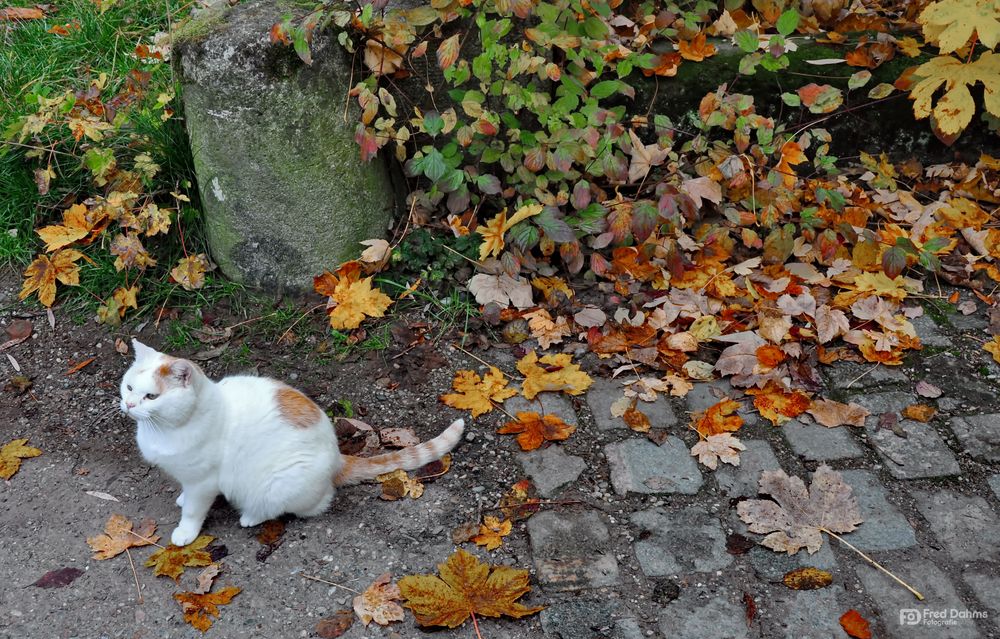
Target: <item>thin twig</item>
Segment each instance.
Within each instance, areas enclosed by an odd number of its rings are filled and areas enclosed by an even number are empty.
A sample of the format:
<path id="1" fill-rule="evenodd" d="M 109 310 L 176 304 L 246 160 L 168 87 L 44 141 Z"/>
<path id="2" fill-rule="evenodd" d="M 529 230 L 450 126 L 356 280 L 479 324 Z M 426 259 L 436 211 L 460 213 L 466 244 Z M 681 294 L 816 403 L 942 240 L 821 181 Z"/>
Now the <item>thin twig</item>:
<path id="1" fill-rule="evenodd" d="M 864 377 L 876 369 L 880 364 L 876 362 L 876 364 L 859 375 L 848 383 L 845 387 L 845 389 L 850 388 L 857 382 Z"/>
<path id="2" fill-rule="evenodd" d="M 311 308 L 304 313 L 294 322 L 288 328 L 282 335 L 277 338 L 276 343 L 280 343 L 291 330 L 300 322 L 307 316 L 310 315 L 320 308 L 326 305 L 325 301 Z"/>
<path id="3" fill-rule="evenodd" d="M 859 549 L 835 533 L 823 527 L 819 527 L 818 529 L 828 534 L 854 551 L 867 561 L 890 577 L 909 591 L 919 600 L 924 601 L 923 595 Z"/>
<path id="4" fill-rule="evenodd" d="M 359 591 L 355 590 L 343 585 L 317 577 L 300 573 L 301 577 L 311 580 L 324 583 L 330 585 L 341 588 L 350 592 L 357 594 L 363 594 Z"/>
<path id="5" fill-rule="evenodd" d="M 143 536 L 131 530 L 126 531 L 140 539 L 147 542 L 148 544 L 153 545 L 161 549 L 165 549 L 165 547 L 157 543 L 151 539 Z"/>
<path id="6" fill-rule="evenodd" d="M 128 548 L 125 548 L 126 552 L 133 574 L 137 591 L 138 599 L 138 603 L 141 604 L 143 603 L 143 598 L 135 567 L 132 559 L 131 554 Z"/>
<path id="7" fill-rule="evenodd" d="M 445 244 L 441 244 L 440 246 L 445 249 L 466 260 L 478 267 L 484 268 L 485 266 L 482 262 L 472 259 L 465 255 L 453 249 Z"/>
<path id="8" fill-rule="evenodd" d="M 451 344 L 452 347 L 460 351 L 466 355 L 476 360 L 482 364 L 491 368 L 495 368 L 503 375 L 511 379 L 522 380 L 526 378 L 520 376 L 507 374 L 496 366 L 487 362 L 456 344 Z"/>

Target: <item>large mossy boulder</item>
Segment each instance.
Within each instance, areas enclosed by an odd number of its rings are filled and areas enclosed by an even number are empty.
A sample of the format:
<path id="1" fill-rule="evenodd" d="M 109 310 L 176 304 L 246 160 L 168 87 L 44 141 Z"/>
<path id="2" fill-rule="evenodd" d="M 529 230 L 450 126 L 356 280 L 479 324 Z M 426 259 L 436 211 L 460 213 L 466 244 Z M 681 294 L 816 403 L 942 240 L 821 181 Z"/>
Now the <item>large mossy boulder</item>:
<path id="1" fill-rule="evenodd" d="M 363 164 L 353 137 L 358 115 L 352 112 L 344 119 L 345 100 L 351 85 L 351 58 L 329 37 L 318 36 L 313 43 L 314 64 L 305 66 L 288 46 L 270 44 L 269 29 L 292 9 L 270 0 L 253 0 L 236 6 L 209 9 L 179 29 L 174 36 L 174 50 L 181 83 L 185 122 L 191 143 L 212 256 L 226 276 L 251 286 L 278 289 L 305 289 L 311 286 L 312 276 L 358 255 L 359 241 L 384 235 L 393 217 L 396 198 L 386 165 L 378 161 Z"/>

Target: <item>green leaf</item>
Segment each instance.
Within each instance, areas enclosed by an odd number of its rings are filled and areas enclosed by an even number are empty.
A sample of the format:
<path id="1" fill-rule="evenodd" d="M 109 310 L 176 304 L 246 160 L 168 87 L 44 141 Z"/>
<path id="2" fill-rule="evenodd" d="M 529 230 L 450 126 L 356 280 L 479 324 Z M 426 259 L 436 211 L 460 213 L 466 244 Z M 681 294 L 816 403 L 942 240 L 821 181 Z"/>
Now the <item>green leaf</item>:
<path id="1" fill-rule="evenodd" d="M 793 107 L 797 107 L 801 106 L 801 98 L 796 94 L 786 92 L 781 94 L 781 97 L 784 103 L 788 105 Z"/>
<path id="2" fill-rule="evenodd" d="M 775 25 L 779 33 L 784 36 L 787 36 L 794 32 L 799 22 L 799 13 L 794 9 L 790 9 L 781 14 Z"/>
<path id="3" fill-rule="evenodd" d="M 758 49 L 758 38 L 755 32 L 748 30 L 743 30 L 735 33 L 734 36 L 737 46 L 746 53 L 755 53 Z"/>
<path id="4" fill-rule="evenodd" d="M 848 81 L 848 87 L 850 91 L 864 86 L 872 79 L 872 73 L 867 70 L 862 70 L 853 74 Z"/>
<path id="5" fill-rule="evenodd" d="M 944 237 L 936 237 L 929 240 L 923 244 L 923 250 L 933 253 L 944 248 L 949 244 L 950 240 Z"/>
<path id="6" fill-rule="evenodd" d="M 602 20 L 594 16 L 590 16 L 583 23 L 584 30 L 587 36 L 594 39 L 604 39 L 608 34 L 607 24 Z"/>
<path id="7" fill-rule="evenodd" d="M 607 80 L 595 84 L 590 90 L 590 95 L 595 98 L 600 99 L 606 98 L 617 92 L 622 84 L 619 80 Z"/>
<path id="8" fill-rule="evenodd" d="M 433 182 L 437 182 L 445 174 L 448 169 L 443 156 L 438 150 L 432 149 L 425 157 L 421 165 L 423 173 L 427 178 Z"/>
<path id="9" fill-rule="evenodd" d="M 307 40 L 305 31 L 299 27 L 293 30 L 293 47 L 295 52 L 302 61 L 308 65 L 312 65 L 312 58 L 309 43 Z"/>
<path id="10" fill-rule="evenodd" d="M 905 251 L 899 246 L 894 246 L 883 254 L 882 265 L 883 271 L 888 277 L 893 278 L 901 274 L 906 267 L 907 261 L 907 256 Z"/>
<path id="11" fill-rule="evenodd" d="M 445 125 L 445 122 L 442 116 L 436 111 L 427 111 L 424 115 L 422 126 L 427 133 L 433 137 L 436 137 L 443 129 Z"/>

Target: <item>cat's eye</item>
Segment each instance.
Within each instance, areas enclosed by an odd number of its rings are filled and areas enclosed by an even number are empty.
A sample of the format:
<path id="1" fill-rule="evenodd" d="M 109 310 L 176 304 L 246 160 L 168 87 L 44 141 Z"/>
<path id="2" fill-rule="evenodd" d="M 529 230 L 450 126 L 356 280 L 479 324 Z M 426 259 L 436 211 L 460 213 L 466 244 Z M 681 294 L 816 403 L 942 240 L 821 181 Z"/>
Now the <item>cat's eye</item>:
<path id="1" fill-rule="evenodd" d="M 157 398 L 159 394 L 146 394 L 144 397 L 145 400 L 153 400 Z"/>
<path id="2" fill-rule="evenodd" d="M 127 390 L 131 392 L 133 390 L 131 385 L 128 385 L 126 386 Z"/>

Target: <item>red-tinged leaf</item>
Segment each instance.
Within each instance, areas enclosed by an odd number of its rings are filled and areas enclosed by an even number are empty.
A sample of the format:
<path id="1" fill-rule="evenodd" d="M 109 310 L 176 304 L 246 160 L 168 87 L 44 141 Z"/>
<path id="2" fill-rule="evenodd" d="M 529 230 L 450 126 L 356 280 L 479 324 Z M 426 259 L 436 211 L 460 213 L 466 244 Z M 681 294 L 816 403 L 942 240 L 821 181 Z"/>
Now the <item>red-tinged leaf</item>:
<path id="1" fill-rule="evenodd" d="M 890 278 L 894 278 L 900 275 L 905 269 L 907 265 L 907 254 L 901 247 L 895 246 L 885 252 L 882 258 L 882 267 L 885 274 Z"/>
<path id="2" fill-rule="evenodd" d="M 0 22 L 7 21 L 22 21 L 40 19 L 44 19 L 44 13 L 40 8 L 26 7 L 7 7 L 0 9 Z"/>
<path id="3" fill-rule="evenodd" d="M 459 36 L 461 35 L 458 32 L 442 42 L 439 46 L 437 52 L 437 58 L 439 67 L 443 70 L 448 68 L 454 64 L 458 57 L 461 45 Z"/>
<path id="4" fill-rule="evenodd" d="M 846 633 L 856 639 L 871 639 L 871 634 L 869 622 L 865 619 L 855 609 L 850 609 L 840 617 L 840 623 Z"/>
<path id="5" fill-rule="evenodd" d="M 67 567 L 47 572 L 32 585 L 41 588 L 59 588 L 64 587 L 70 584 L 85 572 L 77 568 Z"/>

